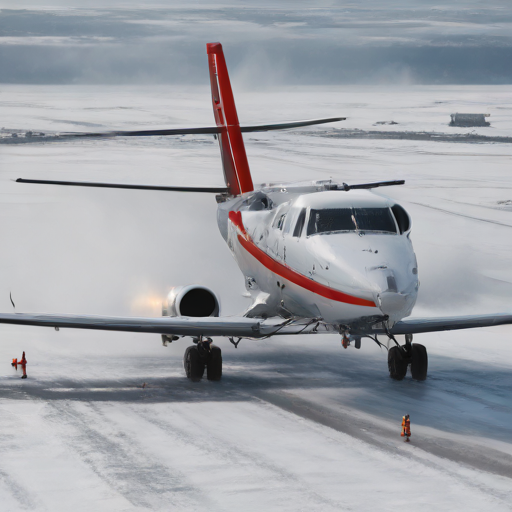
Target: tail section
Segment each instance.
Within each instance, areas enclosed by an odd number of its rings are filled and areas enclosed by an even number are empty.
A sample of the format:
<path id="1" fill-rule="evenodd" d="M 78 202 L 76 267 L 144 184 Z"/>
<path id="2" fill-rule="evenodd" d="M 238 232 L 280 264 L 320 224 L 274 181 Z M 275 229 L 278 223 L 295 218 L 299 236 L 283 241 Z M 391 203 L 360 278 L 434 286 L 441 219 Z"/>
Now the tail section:
<path id="1" fill-rule="evenodd" d="M 236 196 L 254 190 L 245 148 L 237 114 L 232 90 L 221 43 L 208 43 L 207 47 L 213 108 L 216 124 L 219 129 L 219 142 L 225 179 L 229 193 Z"/>

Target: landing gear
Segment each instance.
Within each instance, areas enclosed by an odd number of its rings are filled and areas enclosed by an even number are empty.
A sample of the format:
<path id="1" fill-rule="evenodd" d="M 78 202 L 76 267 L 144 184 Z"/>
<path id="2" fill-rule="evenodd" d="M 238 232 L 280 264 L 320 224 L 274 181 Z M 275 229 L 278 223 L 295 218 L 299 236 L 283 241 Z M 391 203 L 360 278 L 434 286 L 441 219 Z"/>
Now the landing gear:
<path id="1" fill-rule="evenodd" d="M 408 362 L 407 358 L 402 347 L 394 346 L 389 349 L 388 354 L 388 367 L 391 378 L 395 380 L 401 380 L 405 377 L 407 372 Z"/>
<path id="2" fill-rule="evenodd" d="M 411 375 L 414 380 L 422 381 L 426 380 L 428 368 L 428 358 L 426 349 L 423 345 L 415 343 L 411 343 L 412 339 L 412 335 L 406 336 L 406 344 L 402 346 L 395 346 L 390 348 L 388 352 L 388 367 L 391 378 L 395 380 L 402 380 L 406 375 L 408 366 L 410 365 L 411 371 Z"/>
<path id="3" fill-rule="evenodd" d="M 219 381 L 222 376 L 222 357 L 220 348 L 212 344 L 211 339 L 208 338 L 204 339 L 199 339 L 196 344 L 187 348 L 184 355 L 184 365 L 186 376 L 194 382 L 199 382 L 203 376 L 206 367 L 208 380 Z"/>
<path id="4" fill-rule="evenodd" d="M 194 383 L 200 381 L 203 376 L 204 372 L 205 366 L 204 362 L 199 353 L 197 346 L 194 345 L 187 348 L 184 355 L 184 366 L 187 378 L 191 379 Z"/>
<path id="5" fill-rule="evenodd" d="M 210 351 L 209 358 L 207 362 L 207 380 L 218 381 L 222 378 L 222 359 L 221 350 L 218 346 L 210 345 Z"/>
<path id="6" fill-rule="evenodd" d="M 423 345 L 414 343 L 412 344 L 411 367 L 411 375 L 413 379 L 420 381 L 424 381 L 427 376 L 428 364 L 428 358 L 426 349 Z"/>

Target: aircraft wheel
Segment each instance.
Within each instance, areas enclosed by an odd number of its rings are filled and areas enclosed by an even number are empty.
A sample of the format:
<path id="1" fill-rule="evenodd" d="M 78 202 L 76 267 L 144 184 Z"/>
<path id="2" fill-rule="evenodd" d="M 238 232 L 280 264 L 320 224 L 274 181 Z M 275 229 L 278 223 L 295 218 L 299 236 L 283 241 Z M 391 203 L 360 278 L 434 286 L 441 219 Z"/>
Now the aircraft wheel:
<path id="1" fill-rule="evenodd" d="M 406 376 L 408 364 L 400 347 L 395 346 L 390 348 L 388 352 L 388 366 L 390 377 L 395 380 L 402 380 Z"/>
<path id="2" fill-rule="evenodd" d="M 203 376 L 205 368 L 204 362 L 200 355 L 196 345 L 188 347 L 185 352 L 184 357 L 184 365 L 186 376 L 194 382 L 200 381 Z"/>
<path id="3" fill-rule="evenodd" d="M 215 345 L 211 345 L 210 352 L 207 363 L 207 379 L 213 381 L 219 381 L 222 376 L 222 360 L 221 349 Z"/>
<path id="4" fill-rule="evenodd" d="M 423 345 L 414 343 L 412 345 L 411 370 L 411 374 L 413 379 L 420 381 L 424 381 L 427 378 L 428 362 L 427 350 Z"/>

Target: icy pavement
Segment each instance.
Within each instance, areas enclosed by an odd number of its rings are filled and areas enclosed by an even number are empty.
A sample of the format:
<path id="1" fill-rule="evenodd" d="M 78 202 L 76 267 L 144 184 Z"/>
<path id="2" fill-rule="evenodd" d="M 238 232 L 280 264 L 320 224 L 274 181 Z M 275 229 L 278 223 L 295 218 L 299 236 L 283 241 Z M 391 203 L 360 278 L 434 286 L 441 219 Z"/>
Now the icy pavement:
<path id="1" fill-rule="evenodd" d="M 206 507 L 212 510 L 387 510 L 413 502 L 418 510 L 485 509 L 509 510 L 511 500 L 512 452 L 510 443 L 512 411 L 509 395 L 512 378 L 511 368 L 435 356 L 431 357 L 432 376 L 423 384 L 411 380 L 395 383 L 386 376 L 385 355 L 371 347 L 343 352 L 334 339 L 312 347 L 305 339 L 298 343 L 282 340 L 234 349 L 224 342 L 225 376 L 221 383 L 189 383 L 183 376 L 181 360 L 184 341 L 163 349 L 155 340 L 128 335 L 129 352 L 121 335 L 46 333 L 40 336 L 31 328 L 23 345 L 29 357 L 29 378 L 25 382 L 8 370 L 0 380 L 2 499 L 13 504 L 7 510 L 31 509 L 36 510 L 145 510 L 194 510 Z M 2 360 L 18 349 L 17 332 L 3 328 Z M 399 436 L 401 414 L 407 411 L 412 417 L 413 442 L 407 446 Z M 105 344 L 99 356 L 99 339 Z"/>
<path id="2" fill-rule="evenodd" d="M 181 340 L 164 349 L 155 336 L 0 326 L 0 501 L 2 510 L 120 510 L 395 510 L 400 506 L 421 510 L 512 510 L 512 327 L 416 336 L 430 351 L 430 374 L 426 382 L 389 380 L 385 352 L 366 339 L 361 350 L 343 350 L 336 335 L 240 343 L 238 350 L 222 339 L 224 377 L 220 383 L 190 383 L 184 377 L 181 360 L 187 341 Z M 16 184 L 17 177 L 183 185 L 222 186 L 218 149 L 211 137 L 189 137 L 1 146 L 0 307 L 11 312 L 10 291 L 18 311 L 134 315 L 159 315 L 160 299 L 170 286 L 197 282 L 213 288 L 221 297 L 224 314 L 237 314 L 246 307 L 242 277 L 217 231 L 213 197 L 153 192 L 69 189 Z M 332 178 L 349 183 L 405 178 L 406 185 L 384 191 L 404 204 L 413 217 L 412 239 L 418 257 L 421 285 L 416 316 L 499 312 L 512 310 L 511 144 L 466 144 L 420 140 L 342 139 L 325 136 L 319 131 L 255 134 L 245 139 L 255 182 Z M 492 127 L 476 129 L 475 134 L 512 137 L 512 104 L 506 87 L 430 88 L 392 91 L 358 89 L 249 92 L 237 94 L 241 122 L 252 123 L 349 114 L 350 119 L 337 127 L 370 131 L 376 122 L 393 120 L 400 125 L 379 125 L 378 129 L 469 133 L 448 127 L 450 111 L 490 111 Z M 2 87 L 0 99 L 5 129 L 43 131 L 112 129 L 165 126 L 209 126 L 213 123 L 207 88 L 181 92 L 164 88 Z M 9 363 L 26 350 L 29 378 L 23 382 Z M 402 414 L 412 415 L 412 444 L 405 444 L 399 436 Z"/>

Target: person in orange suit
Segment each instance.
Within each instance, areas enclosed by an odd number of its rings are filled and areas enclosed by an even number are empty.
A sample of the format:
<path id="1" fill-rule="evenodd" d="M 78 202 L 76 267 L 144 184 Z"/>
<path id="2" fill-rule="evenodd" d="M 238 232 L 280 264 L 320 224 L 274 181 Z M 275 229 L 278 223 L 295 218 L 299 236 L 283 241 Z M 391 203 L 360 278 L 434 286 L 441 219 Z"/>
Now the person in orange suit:
<path id="1" fill-rule="evenodd" d="M 402 427 L 401 436 L 406 438 L 404 442 L 410 442 L 411 431 L 410 428 L 410 419 L 408 414 L 407 413 L 404 417 L 403 415 L 402 423 Z"/>
<path id="2" fill-rule="evenodd" d="M 22 358 L 19 363 L 20 364 L 22 368 L 23 374 L 21 378 L 24 379 L 28 378 L 27 377 L 26 369 L 27 361 L 25 356 L 25 352 L 23 352 L 22 357 Z"/>
<path id="3" fill-rule="evenodd" d="M 26 379 L 27 377 L 26 369 L 27 361 L 25 356 L 25 352 L 24 351 L 21 359 L 19 362 L 16 357 L 13 359 L 11 364 L 17 370 L 19 364 L 21 367 L 23 372 L 22 379 Z"/>

